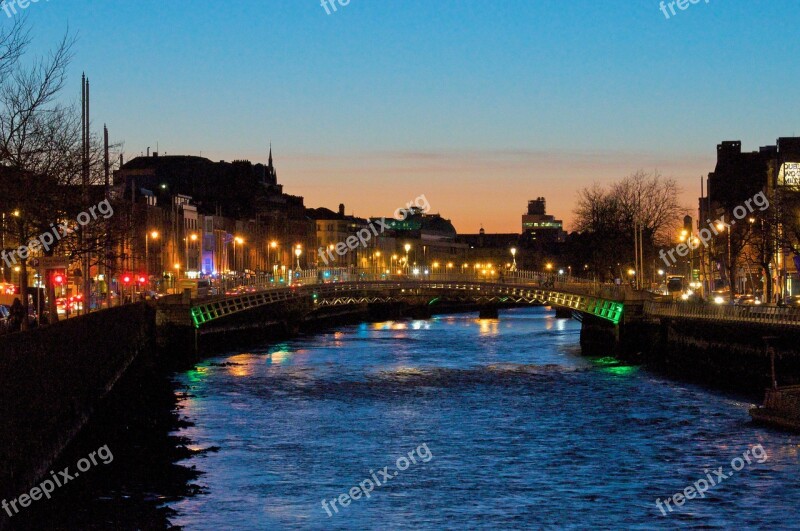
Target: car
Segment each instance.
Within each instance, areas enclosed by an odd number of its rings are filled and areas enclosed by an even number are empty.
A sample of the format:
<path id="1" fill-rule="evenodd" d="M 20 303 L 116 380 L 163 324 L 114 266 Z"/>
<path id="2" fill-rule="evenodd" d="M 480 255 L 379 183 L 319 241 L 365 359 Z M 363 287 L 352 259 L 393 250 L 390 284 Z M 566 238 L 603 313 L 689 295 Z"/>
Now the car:
<path id="1" fill-rule="evenodd" d="M 680 295 L 679 300 L 682 302 L 699 304 L 697 303 L 704 303 L 705 301 L 699 294 L 690 290 L 688 290 Z"/>
<path id="2" fill-rule="evenodd" d="M 726 289 L 722 289 L 714 291 L 710 294 L 710 300 L 715 304 L 726 304 L 730 302 L 730 290 Z"/>
<path id="3" fill-rule="evenodd" d="M 747 295 L 743 295 L 737 296 L 734 300 L 733 304 L 739 306 L 752 306 L 759 305 L 762 303 L 759 298 L 751 294 Z"/>

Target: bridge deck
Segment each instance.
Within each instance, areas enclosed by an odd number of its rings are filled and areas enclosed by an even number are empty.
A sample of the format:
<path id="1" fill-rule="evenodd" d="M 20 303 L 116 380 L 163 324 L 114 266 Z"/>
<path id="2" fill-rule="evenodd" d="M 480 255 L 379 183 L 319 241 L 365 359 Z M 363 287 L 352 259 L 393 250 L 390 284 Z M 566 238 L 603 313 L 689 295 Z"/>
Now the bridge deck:
<path id="1" fill-rule="evenodd" d="M 396 300 L 416 294 L 435 293 L 440 297 L 454 296 L 462 299 L 467 298 L 484 304 L 509 304 L 542 303 L 568 308 L 576 312 L 592 315 L 616 324 L 621 320 L 625 303 L 593 295 L 597 290 L 590 285 L 584 284 L 569 285 L 564 282 L 538 282 L 527 279 L 512 278 L 506 283 L 466 280 L 375 280 L 314 284 L 286 288 L 264 289 L 242 294 L 193 301 L 191 313 L 196 328 L 220 318 L 271 304 L 294 301 L 310 300 L 319 305 L 347 304 Z"/>

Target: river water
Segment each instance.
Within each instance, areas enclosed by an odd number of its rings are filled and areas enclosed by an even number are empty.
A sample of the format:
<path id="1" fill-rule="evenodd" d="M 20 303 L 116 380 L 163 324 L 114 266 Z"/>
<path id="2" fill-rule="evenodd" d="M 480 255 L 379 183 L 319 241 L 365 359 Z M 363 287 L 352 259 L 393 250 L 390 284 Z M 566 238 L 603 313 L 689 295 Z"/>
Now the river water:
<path id="1" fill-rule="evenodd" d="M 181 464 L 198 469 L 201 494 L 169 503 L 172 523 L 190 529 L 363 529 L 722 528 L 800 528 L 796 511 L 800 502 L 800 437 L 751 426 L 747 412 L 750 400 L 670 380 L 607 358 L 585 358 L 579 354 L 579 322 L 560 319 L 543 307 L 502 312 L 500 320 L 479 320 L 470 315 L 447 315 L 424 321 L 400 321 L 357 325 L 212 358 L 177 377 L 182 417 L 194 425 L 179 431 L 199 452 Z M 655 502 L 660 498 L 666 517 Z"/>

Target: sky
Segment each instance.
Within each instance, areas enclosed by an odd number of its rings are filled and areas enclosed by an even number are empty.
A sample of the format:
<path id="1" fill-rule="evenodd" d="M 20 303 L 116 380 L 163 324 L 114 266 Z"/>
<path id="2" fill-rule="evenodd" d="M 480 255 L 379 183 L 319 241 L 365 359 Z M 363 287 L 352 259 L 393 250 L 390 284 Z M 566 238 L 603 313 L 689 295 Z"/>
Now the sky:
<path id="1" fill-rule="evenodd" d="M 684 191 L 680 200 L 695 209 L 702 176 L 714 170 L 716 145 L 723 140 L 741 140 L 748 151 L 800 133 L 800 66 L 798 62 L 800 10 L 796 0 L 702 0 L 666 17 L 655 0 L 353 0 L 328 14 L 318 0 L 157 1 L 147 0 L 41 0 L 18 12 L 29 17 L 35 41 L 31 56 L 49 51 L 66 32 L 78 36 L 64 101 L 79 101 L 81 71 L 91 78 L 93 131 L 99 134 L 106 122 L 113 141 L 123 142 L 126 159 L 157 148 L 163 155 L 200 154 L 213 160 L 247 159 L 265 163 L 271 141 L 279 179 L 287 193 L 304 196 L 307 207 L 346 205 L 347 212 L 362 216 L 388 215 L 423 194 L 435 211 L 452 220 L 460 233 L 517 232 L 529 199 L 545 196 L 550 213 L 570 224 L 578 190 L 596 183 L 609 183 L 642 169 L 677 179 Z M 0 10 L 0 25 L 11 20 Z"/>

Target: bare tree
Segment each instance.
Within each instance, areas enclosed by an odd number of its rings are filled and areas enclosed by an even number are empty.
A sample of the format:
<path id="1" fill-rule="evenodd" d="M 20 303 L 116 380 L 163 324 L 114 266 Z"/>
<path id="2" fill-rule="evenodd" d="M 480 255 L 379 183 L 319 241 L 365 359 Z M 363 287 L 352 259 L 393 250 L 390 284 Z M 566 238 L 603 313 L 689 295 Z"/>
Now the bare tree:
<path id="1" fill-rule="evenodd" d="M 592 237 L 592 254 L 585 257 L 585 262 L 591 262 L 602 278 L 610 271 L 616 276 L 623 276 L 622 264 L 633 264 L 633 246 L 635 226 L 640 223 L 643 227 L 643 237 L 646 264 L 655 254 L 655 245 L 668 243 L 688 210 L 678 203 L 680 189 L 673 179 L 664 178 L 657 172 L 649 174 L 641 170 L 605 188 L 597 184 L 580 191 L 574 212 L 576 229 L 581 233 Z"/>
<path id="2" fill-rule="evenodd" d="M 69 194 L 64 194 L 64 187 L 76 182 L 80 165 L 80 126 L 74 108 L 57 103 L 56 97 L 65 85 L 67 68 L 72 57 L 73 40 L 66 35 L 49 55 L 32 60 L 30 64 L 22 63 L 31 40 L 23 18 L 10 28 L 0 33 L 0 110 L 0 170 L 3 174 L 0 180 L 0 207 L 3 213 L 13 213 L 3 230 L 10 233 L 20 246 L 26 245 L 54 223 L 64 220 L 63 214 L 68 205 Z M 26 312 L 28 304 L 28 258 L 26 252 L 18 252 L 16 256 L 20 263 L 20 293 Z"/>

